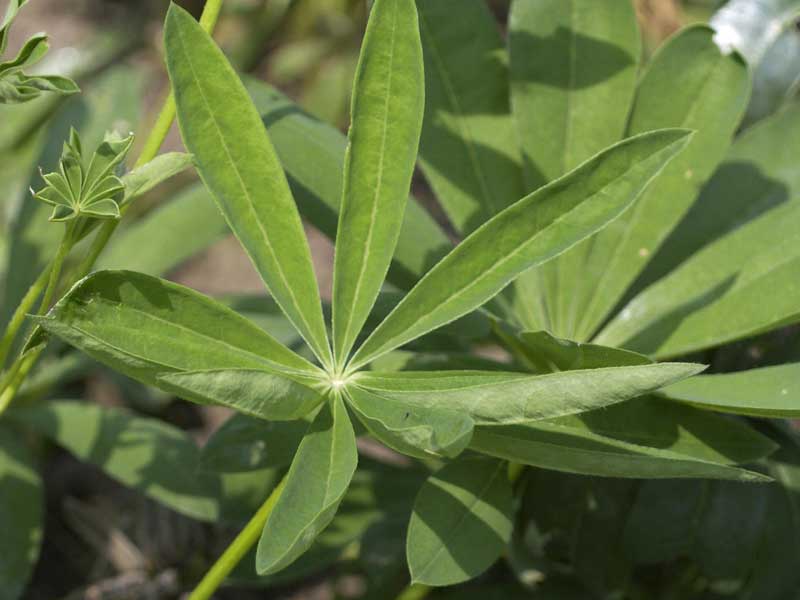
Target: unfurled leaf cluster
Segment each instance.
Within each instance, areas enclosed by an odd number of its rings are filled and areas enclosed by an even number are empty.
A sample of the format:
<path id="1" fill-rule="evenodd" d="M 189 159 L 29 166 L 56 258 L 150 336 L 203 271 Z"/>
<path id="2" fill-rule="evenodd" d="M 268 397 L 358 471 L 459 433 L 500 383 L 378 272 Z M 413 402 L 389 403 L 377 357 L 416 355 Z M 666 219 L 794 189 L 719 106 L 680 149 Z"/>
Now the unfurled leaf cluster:
<path id="1" fill-rule="evenodd" d="M 31 74 L 25 71 L 42 59 L 48 50 L 47 35 L 40 33 L 28 39 L 15 57 L 5 61 L 0 60 L 0 104 L 22 103 L 36 98 L 43 92 L 54 92 L 62 94 L 71 94 L 79 91 L 77 86 L 70 78 L 54 75 Z M 0 23 L 0 57 L 6 52 L 10 28 L 19 10 L 28 0 L 10 0 L 5 15 Z"/>
<path id="2" fill-rule="evenodd" d="M 107 135 L 105 139 L 87 162 L 77 132 L 72 128 L 68 142 L 64 143 L 58 171 L 41 175 L 46 186 L 34 194 L 34 198 L 52 206 L 51 221 L 68 221 L 82 216 L 103 219 L 116 219 L 120 217 L 120 206 L 125 194 L 125 184 L 116 174 L 117 167 L 122 163 L 133 142 L 133 135 L 123 138 L 115 134 Z"/>

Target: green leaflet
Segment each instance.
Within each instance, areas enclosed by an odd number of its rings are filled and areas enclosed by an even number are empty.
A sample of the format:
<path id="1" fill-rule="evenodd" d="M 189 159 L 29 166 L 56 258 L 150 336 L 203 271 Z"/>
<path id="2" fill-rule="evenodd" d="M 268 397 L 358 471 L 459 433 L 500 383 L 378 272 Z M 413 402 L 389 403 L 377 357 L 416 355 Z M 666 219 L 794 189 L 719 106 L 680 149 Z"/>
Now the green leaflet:
<path id="1" fill-rule="evenodd" d="M 294 196 L 303 215 L 331 239 L 335 239 L 338 219 L 337 215 L 342 194 L 342 170 L 347 139 L 335 128 L 306 114 L 295 104 L 269 86 L 254 80 L 247 80 L 249 92 L 260 111 L 270 137 L 287 172 Z M 388 273 L 388 280 L 401 289 L 409 289 L 434 264 L 452 248 L 452 243 L 433 218 L 416 200 L 411 199 L 407 205 L 392 265 Z"/>
<path id="2" fill-rule="evenodd" d="M 662 396 L 707 409 L 736 414 L 766 417 L 797 418 L 800 414 L 800 363 L 788 364 L 725 374 L 705 375 L 672 385 L 658 392 Z"/>
<path id="3" fill-rule="evenodd" d="M 629 123 L 628 135 L 663 127 L 688 127 L 697 131 L 686 150 L 662 172 L 631 211 L 593 239 L 581 274 L 583 286 L 580 292 L 581 304 L 574 314 L 583 316 L 573 330 L 575 339 L 588 339 L 616 305 L 669 233 L 678 223 L 695 200 L 700 189 L 725 155 L 747 103 L 750 86 L 747 65 L 736 53 L 723 55 L 712 39 L 714 31 L 704 25 L 685 29 L 669 41 L 654 57 L 640 82 Z M 573 337 L 569 327 L 566 336 Z"/>
<path id="4" fill-rule="evenodd" d="M 421 43 L 414 0 L 376 0 L 371 11 L 355 78 L 348 149 L 345 160 L 343 193 L 337 231 L 333 281 L 333 337 L 336 368 L 341 370 L 382 286 L 398 240 L 417 154 L 424 107 L 424 80 Z"/>
<path id="5" fill-rule="evenodd" d="M 800 172 L 796 167 L 796 158 L 800 153 L 800 105 L 793 104 L 777 114 L 753 125 L 736 138 L 726 157 L 679 225 L 674 230 L 637 282 L 638 289 L 642 289 L 665 275 L 685 261 L 707 244 L 744 225 L 768 211 L 786 202 L 795 202 L 800 196 Z"/>
<path id="6" fill-rule="evenodd" d="M 624 347 L 660 358 L 679 355 L 757 334 L 797 320 L 800 314 L 800 203 L 784 203 L 705 247 L 677 269 L 636 296 L 603 330 L 596 338 L 597 343 Z M 765 290 L 780 290 L 780 293 L 765 293 Z"/>
<path id="7" fill-rule="evenodd" d="M 457 231 L 465 235 L 524 195 L 521 179 L 521 165 L 514 126 L 509 114 L 508 69 L 503 43 L 494 18 L 483 0 L 417 0 L 425 62 L 425 115 L 420 146 L 420 165 L 435 194 Z"/>
<path id="8" fill-rule="evenodd" d="M 285 486 L 266 524 L 258 545 L 256 564 L 256 571 L 262 575 L 279 571 L 293 562 L 310 547 L 317 535 L 331 522 L 355 472 L 358 460 L 354 432 L 341 397 L 336 396 L 325 403 L 309 428 L 298 449 L 287 476 Z"/>
<path id="9" fill-rule="evenodd" d="M 3 533 L 0 537 L 0 600 L 16 600 L 21 597 L 38 558 L 43 531 L 44 516 L 44 492 L 42 482 L 36 468 L 34 456 L 19 434 L 5 425 L 0 428 L 0 502 L 0 529 Z"/>
<path id="10" fill-rule="evenodd" d="M 200 459 L 201 469 L 224 473 L 247 472 L 258 469 L 281 467 L 289 465 L 308 427 L 308 423 L 304 420 L 268 422 L 241 414 L 234 414 L 216 431 L 210 437 L 202 449 Z"/>
<path id="11" fill-rule="evenodd" d="M 490 299 L 526 269 L 551 259 L 612 221 L 634 202 L 651 180 L 687 143 L 688 133 L 683 130 L 664 130 L 630 138 L 601 153 L 571 173 L 517 202 L 480 227 L 426 274 L 360 348 L 352 359 L 351 369 L 359 368 L 371 360 L 469 312 Z"/>
<path id="12" fill-rule="evenodd" d="M 221 51 L 210 37 L 186 11 L 172 4 L 165 23 L 165 44 L 168 69 L 175 93 L 178 120 L 185 145 L 194 156 L 197 168 L 227 221 L 253 262 L 271 293 L 323 364 L 331 365 L 331 357 L 319 294 L 307 240 L 285 176 L 258 114 L 240 80 Z"/>
<path id="13" fill-rule="evenodd" d="M 57 303 L 46 317 L 37 320 L 45 329 L 123 373 L 152 385 L 156 384 L 159 375 L 177 371 L 193 371 L 213 369 L 250 369 L 293 373 L 308 376 L 318 372 L 315 367 L 286 348 L 264 331 L 223 305 L 185 287 L 146 275 L 123 271 L 103 271 L 85 278 Z"/>
<path id="14" fill-rule="evenodd" d="M 512 491 L 505 462 L 482 457 L 466 456 L 451 462 L 431 476 L 420 489 L 409 524 L 407 542 L 407 558 L 413 582 L 437 586 L 452 585 L 475 577 L 490 567 L 500 556 L 511 537 L 512 525 Z"/>
<path id="15" fill-rule="evenodd" d="M 557 338 L 545 331 L 523 331 L 518 336 L 519 340 L 516 346 L 531 365 L 544 372 L 589 369 L 613 366 L 629 366 L 651 364 L 651 360 L 646 356 L 622 349 L 594 344 L 575 342 L 568 340 Z"/>
<path id="16" fill-rule="evenodd" d="M 525 167 L 526 189 L 534 190 L 568 172 L 593 155 L 623 138 L 635 89 L 641 44 L 633 5 L 628 2 L 597 2 L 593 0 L 550 0 L 531 2 L 518 0 L 513 3 L 509 19 L 509 42 L 511 66 L 511 95 L 514 118 L 520 131 Z M 578 302 L 575 290 L 584 278 L 583 263 L 590 244 L 586 242 L 551 263 L 523 276 L 518 283 L 517 311 L 522 315 L 527 326 L 545 326 L 562 335 L 572 335 L 568 323 L 575 320 Z M 534 302 L 533 295 L 540 302 L 533 312 L 528 305 Z"/>
<path id="17" fill-rule="evenodd" d="M 9 414 L 13 419 L 28 426 L 47 437 L 81 460 L 94 464 L 120 483 L 131 487 L 177 511 L 201 520 L 216 521 L 219 517 L 219 481 L 212 476 L 206 477 L 195 472 L 199 459 L 199 450 L 188 434 L 156 419 L 138 417 L 118 409 L 105 408 L 80 402 L 59 401 L 16 409 Z"/>
<path id="18" fill-rule="evenodd" d="M 603 368 L 580 371 L 568 371 L 538 376 L 515 373 L 473 372 L 442 372 L 360 373 L 355 376 L 353 383 L 370 391 L 405 404 L 447 409 L 467 414 L 478 424 L 498 425 L 520 423 L 569 415 L 618 403 L 650 392 L 703 370 L 704 366 L 685 363 L 663 363 L 651 365 Z"/>
<path id="19" fill-rule="evenodd" d="M 134 198 L 143 195 L 169 179 L 183 171 L 192 165 L 192 155 L 178 152 L 168 152 L 157 156 L 152 160 L 143 165 L 132 170 L 121 178 L 125 186 L 125 197 L 122 203 L 127 204 Z"/>
<path id="20" fill-rule="evenodd" d="M 324 398 L 320 392 L 287 378 L 262 370 L 238 368 L 240 369 L 218 369 L 198 371 L 183 371 L 158 375 L 156 383 L 160 387 L 186 399 L 203 404 L 214 403 L 230 407 L 245 415 L 272 421 L 296 420 L 306 415 L 323 402 Z"/>
<path id="21" fill-rule="evenodd" d="M 728 479 L 747 481 L 769 481 L 768 477 L 730 465 L 757 461 L 777 448 L 771 441 L 744 424 L 699 410 L 679 406 L 653 398 L 640 398 L 617 405 L 572 416 L 525 424 L 495 427 L 477 427 L 470 445 L 472 450 L 511 461 L 556 470 L 588 475 L 612 477 L 659 478 L 690 477 Z"/>
<path id="22" fill-rule="evenodd" d="M 446 408 L 426 407 L 410 404 L 405 404 L 379 394 L 362 389 L 357 386 L 348 386 L 346 392 L 347 404 L 369 431 L 384 444 L 404 454 L 424 459 L 433 456 L 455 457 L 467 447 L 471 438 L 474 423 L 469 416 Z"/>

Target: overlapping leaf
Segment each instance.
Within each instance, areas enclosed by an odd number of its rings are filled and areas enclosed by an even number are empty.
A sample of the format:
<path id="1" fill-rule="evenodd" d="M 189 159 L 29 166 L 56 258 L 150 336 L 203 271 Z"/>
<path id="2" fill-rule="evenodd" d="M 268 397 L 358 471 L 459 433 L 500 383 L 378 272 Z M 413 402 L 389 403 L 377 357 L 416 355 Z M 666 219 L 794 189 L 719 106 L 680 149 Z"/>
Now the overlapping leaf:
<path id="1" fill-rule="evenodd" d="M 298 449 L 287 476 L 284 488 L 268 519 L 259 543 L 255 567 L 260 574 L 274 573 L 289 565 L 310 547 L 316 537 L 332 520 L 354 474 L 357 464 L 357 453 L 354 434 L 343 401 L 337 396 L 324 405 L 313 421 Z"/>
<path id="2" fill-rule="evenodd" d="M 452 585 L 475 577 L 487 569 L 499 558 L 510 538 L 512 527 L 512 493 L 505 462 L 483 457 L 469 456 L 460 458 L 446 465 L 427 480 L 418 493 L 408 530 L 407 557 L 412 581 L 435 586 Z"/>
<path id="3" fill-rule="evenodd" d="M 769 480 L 758 473 L 733 466 L 753 462 L 770 454 L 776 447 L 769 439 L 743 424 L 698 410 L 689 409 L 654 399 L 639 398 L 622 404 L 577 415 L 531 423 L 496 427 L 478 427 L 474 433 L 471 448 L 480 452 L 515 462 L 551 469 L 594 476 L 652 478 L 696 477 L 756 481 Z"/>
<path id="4" fill-rule="evenodd" d="M 725 374 L 705 375 L 669 386 L 659 393 L 665 397 L 685 402 L 698 407 L 730 413 L 754 416 L 769 417 L 797 418 L 800 414 L 800 363 L 788 364 Z"/>
<path id="5" fill-rule="evenodd" d="M 446 409 L 469 415 L 478 424 L 498 425 L 520 423 L 574 414 L 618 403 L 650 392 L 703 370 L 704 366 L 685 363 L 662 363 L 650 365 L 602 368 L 579 371 L 568 371 L 538 376 L 515 373 L 479 372 L 442 372 L 360 373 L 354 379 L 353 384 L 403 404 Z"/>
<path id="6" fill-rule="evenodd" d="M 168 70 L 175 92 L 178 120 L 184 142 L 194 156 L 199 172 L 229 224 L 247 252 L 274 297 L 323 363 L 331 365 L 331 355 L 321 308 L 320 298 L 307 240 L 285 176 L 259 116 L 239 78 L 212 39 L 185 10 L 172 4 L 166 18 L 165 41 Z"/>
<path id="7" fill-rule="evenodd" d="M 628 139 L 600 154 L 569 174 L 512 205 L 482 226 L 460 244 L 422 279 L 359 349 L 352 360 L 352 367 L 356 368 L 385 353 L 457 318 L 476 308 L 494 296 L 523 271 L 553 258 L 615 219 L 636 200 L 652 179 L 687 143 L 687 132 L 683 130 L 663 130 Z"/>
<path id="8" fill-rule="evenodd" d="M 374 4 L 364 39 L 355 79 L 348 150 L 345 158 L 343 194 L 337 231 L 333 279 L 333 331 L 334 353 L 338 369 L 342 368 L 382 286 L 398 240 L 417 154 L 424 104 L 422 51 L 414 0 L 383 0 Z"/>

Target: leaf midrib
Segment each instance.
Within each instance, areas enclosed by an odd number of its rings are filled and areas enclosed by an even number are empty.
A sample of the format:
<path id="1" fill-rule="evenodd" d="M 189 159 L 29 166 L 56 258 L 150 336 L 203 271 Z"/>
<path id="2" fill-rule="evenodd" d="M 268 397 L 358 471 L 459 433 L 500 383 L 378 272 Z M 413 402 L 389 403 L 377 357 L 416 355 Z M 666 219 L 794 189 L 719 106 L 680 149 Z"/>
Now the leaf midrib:
<path id="1" fill-rule="evenodd" d="M 177 38 L 180 43 L 185 59 L 207 112 L 216 132 L 229 164 L 236 177 L 250 213 L 260 232 L 275 265 L 283 287 L 290 297 L 293 304 L 294 311 L 283 310 L 293 323 L 295 319 L 290 312 L 294 312 L 304 326 L 297 328 L 302 337 L 311 343 L 309 345 L 317 355 L 326 344 L 320 344 L 300 307 L 293 289 L 289 284 L 281 264 L 276 255 L 268 234 L 259 218 L 254 206 L 252 197 L 231 154 L 218 122 L 215 117 L 207 98 L 200 79 L 197 75 L 191 55 L 187 50 L 181 29 L 177 28 Z M 243 247 L 252 260 L 256 261 L 248 247 Z M 283 308 L 283 304 L 278 297 L 274 296 L 277 303 Z M 225 215 L 226 220 L 230 223 L 229 217 Z M 258 270 L 263 282 L 263 275 Z M 323 356 L 318 356 L 324 363 Z"/>
<path id="2" fill-rule="evenodd" d="M 372 240 L 377 214 L 378 202 L 383 185 L 384 177 L 384 171 L 383 167 L 385 158 L 389 116 L 389 106 L 391 98 L 394 59 L 396 43 L 397 15 L 397 1 L 393 5 L 391 35 L 388 69 L 389 76 L 387 79 L 382 123 L 381 124 L 382 130 L 377 169 L 378 176 L 372 200 L 369 226 L 364 244 L 364 250 L 354 291 L 352 304 L 347 312 L 347 320 L 340 350 L 341 356 L 336 358 L 342 362 L 346 361 L 346 356 L 350 351 L 357 332 L 352 332 L 353 320 L 353 311 L 357 309 L 366 267 L 371 253 Z"/>

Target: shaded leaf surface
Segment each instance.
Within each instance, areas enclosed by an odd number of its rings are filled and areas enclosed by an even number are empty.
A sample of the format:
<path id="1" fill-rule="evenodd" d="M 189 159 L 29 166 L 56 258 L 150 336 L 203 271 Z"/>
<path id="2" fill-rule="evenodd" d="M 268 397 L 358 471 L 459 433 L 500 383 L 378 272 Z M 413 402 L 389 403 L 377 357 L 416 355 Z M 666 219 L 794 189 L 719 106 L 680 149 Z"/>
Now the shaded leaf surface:
<path id="1" fill-rule="evenodd" d="M 499 558 L 511 536 L 512 493 L 505 462 L 482 457 L 461 457 L 444 467 L 431 476 L 422 487 L 417 497 L 408 530 L 407 559 L 413 581 L 436 586 L 451 585 L 473 578 L 487 569 Z"/>

